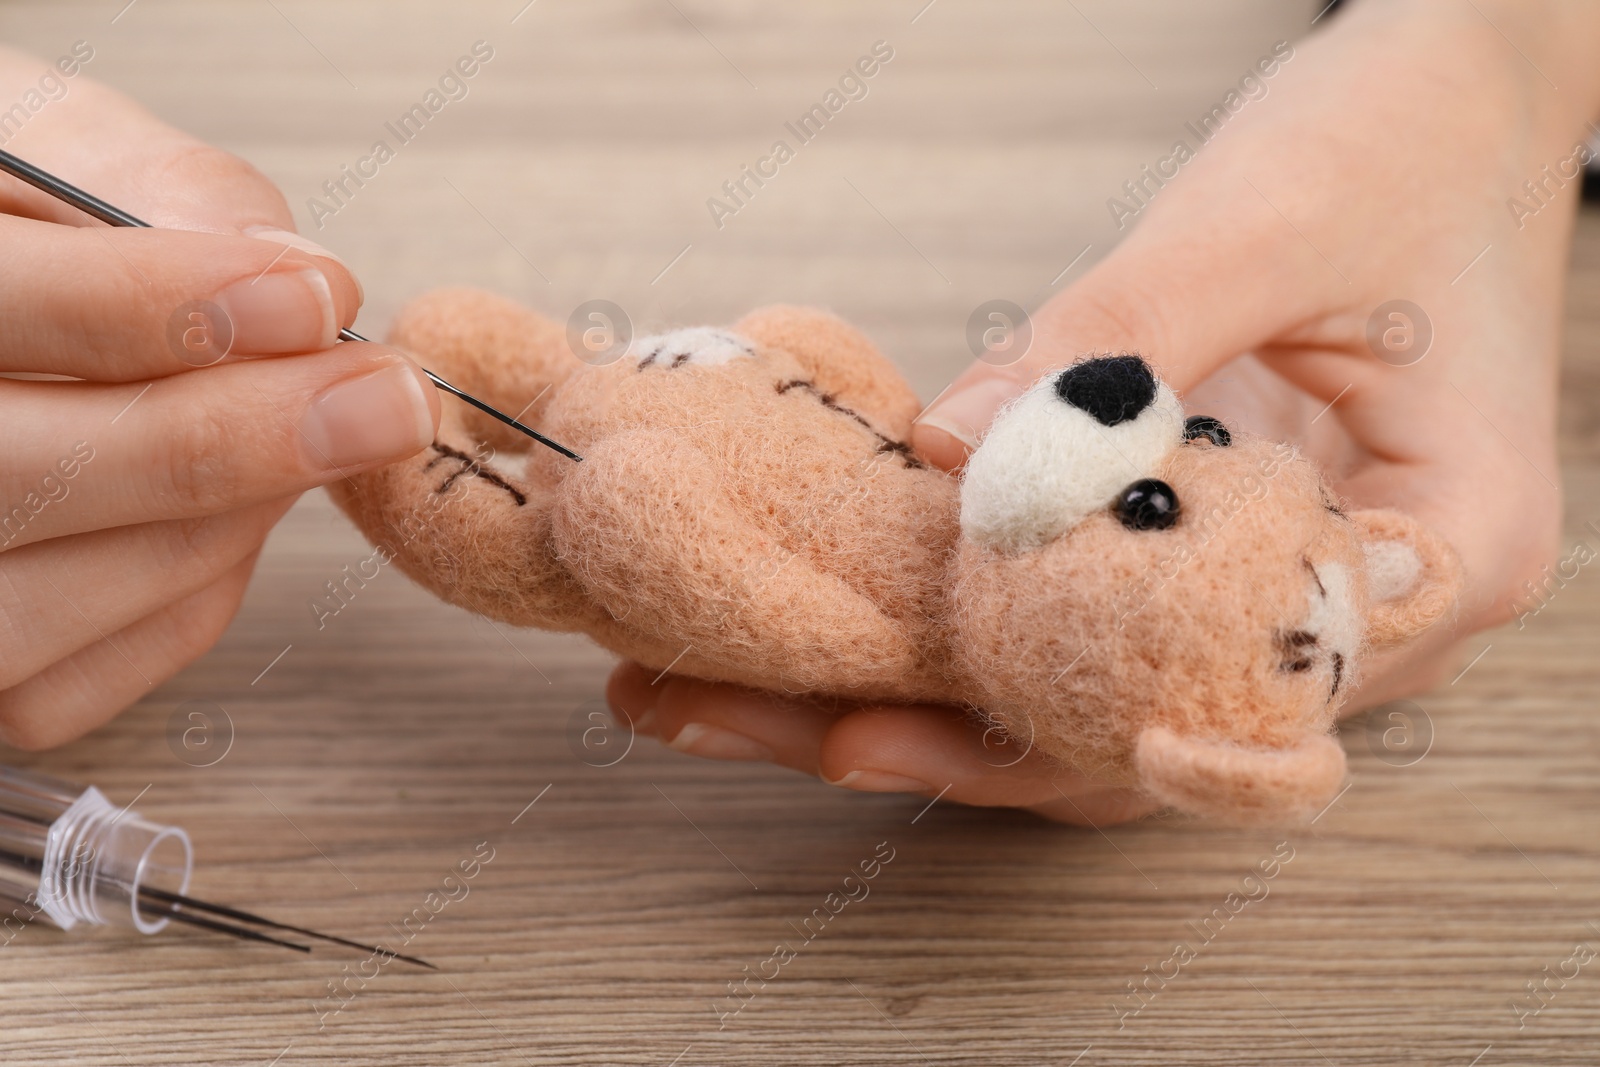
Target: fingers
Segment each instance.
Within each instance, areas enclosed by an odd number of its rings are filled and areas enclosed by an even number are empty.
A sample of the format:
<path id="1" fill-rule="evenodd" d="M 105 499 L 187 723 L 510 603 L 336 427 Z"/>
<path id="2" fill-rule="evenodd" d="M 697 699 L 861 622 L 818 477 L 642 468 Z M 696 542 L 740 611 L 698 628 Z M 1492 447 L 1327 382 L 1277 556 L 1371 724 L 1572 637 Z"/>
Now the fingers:
<path id="1" fill-rule="evenodd" d="M 1305 296 L 1315 288 L 1290 291 L 1300 272 L 1268 268 L 1279 240 L 1260 202 L 1231 209 L 1237 224 L 1227 233 L 1210 233 L 1212 218 L 1156 213 L 1103 262 L 1032 315 L 1032 342 L 1024 358 L 1004 366 L 976 361 L 924 410 L 913 425 L 912 444 L 922 458 L 951 471 L 964 462 L 999 409 L 1047 372 L 1094 353 L 1133 351 L 1148 359 L 1165 381 L 1181 393 L 1248 349 L 1290 327 L 1309 305 Z"/>
<path id="2" fill-rule="evenodd" d="M 820 756 L 821 776 L 832 784 L 865 791 L 912 792 L 972 806 L 1026 808 L 1053 820 L 1077 825 L 1100 826 L 1129 820 L 1152 812 L 1160 806 L 1146 797 L 1089 780 L 1046 759 L 1024 739 L 1000 737 L 955 708 L 918 706 L 891 706 L 861 709 L 839 718 L 825 738 Z"/>
<path id="3" fill-rule="evenodd" d="M 608 703 L 639 732 L 657 736 L 676 750 L 710 759 L 769 761 L 820 777 L 834 785 L 865 792 L 910 792 L 976 806 L 1024 807 L 1055 820 L 1083 825 L 1104 825 L 1138 817 L 1155 809 L 1156 804 L 1127 790 L 1104 787 L 1056 766 L 1014 739 L 1002 740 L 955 709 L 920 706 L 869 707 L 840 714 L 774 694 L 669 675 L 652 684 L 655 673 L 626 662 L 614 670 L 607 688 Z"/>
<path id="4" fill-rule="evenodd" d="M 815 706 L 782 700 L 771 693 L 668 675 L 652 685 L 658 673 L 632 663 L 622 663 L 613 673 L 607 687 L 607 699 L 614 712 L 632 723 L 636 731 L 658 737 L 677 750 L 706 758 L 774 762 L 814 776 L 819 773 L 818 756 L 826 733 L 837 717 Z"/>
<path id="5" fill-rule="evenodd" d="M 175 374 L 230 357 L 312 352 L 333 346 L 340 328 L 353 323 L 360 300 L 347 272 L 330 261 L 268 241 L 179 231 L 64 227 L 24 219 L 0 218 L 0 235 L 9 255 L 0 269 L 0 292 L 9 311 L 0 320 L 0 370 L 59 374 L 97 381 L 134 381 Z"/>
<path id="6" fill-rule="evenodd" d="M 18 128 L 6 149 L 157 227 L 238 233 L 251 226 L 293 227 L 292 216 L 281 193 L 265 176 L 243 161 L 162 122 L 139 104 L 82 73 L 57 78 L 61 96 Z M 81 212 L 6 176 L 0 182 L 0 209 L 75 226 L 87 221 Z M 0 86 L 9 86 L 3 97 L 11 101 L 35 86 L 50 63 L 5 49 L 0 52 Z"/>
<path id="7" fill-rule="evenodd" d="M 943 469 L 952 471 L 962 464 L 1000 408 L 1050 370 L 1094 352 L 1135 351 L 1152 358 L 1170 349 L 1172 310 L 1167 303 L 1145 295 L 1147 285 L 1161 281 L 1137 263 L 1124 267 L 1124 258 L 1115 253 L 1081 281 L 1055 298 L 1031 317 L 1032 342 L 1022 359 L 1003 365 L 980 360 L 969 367 L 919 415 L 913 424 L 911 442 L 920 456 Z"/>
<path id="8" fill-rule="evenodd" d="M 1298 47 L 1306 54 L 1275 77 L 1275 105 L 1250 109 L 1229 122 L 1227 136 L 1176 163 L 1170 158 L 1131 182 L 1119 229 L 1136 213 L 1131 231 L 1105 259 L 1032 315 L 1032 343 L 1023 358 L 1009 366 L 973 365 L 930 405 L 914 426 L 911 443 L 925 459 L 951 470 L 971 451 L 1001 405 L 1048 371 L 1095 352 L 1134 350 L 1150 360 L 1167 383 L 1180 393 L 1244 352 L 1364 301 L 1358 285 L 1333 264 L 1370 261 L 1372 253 L 1350 222 L 1350 206 L 1328 182 L 1349 147 L 1332 139 L 1302 136 L 1325 111 L 1346 108 L 1345 96 L 1308 81 L 1324 44 L 1312 40 Z M 1306 142 L 1306 156 L 1281 150 L 1286 141 Z"/>
<path id="9" fill-rule="evenodd" d="M 0 547 L 14 548 L 44 539 L 109 527 L 217 514 L 294 494 L 338 477 L 414 454 L 432 440 L 439 417 L 439 398 L 417 367 L 398 353 L 374 344 L 346 343 L 312 356 L 223 365 L 138 386 L 113 386 L 83 383 L 0 381 L 0 409 L 7 411 L 3 442 L 10 455 L 0 478 L 0 497 L 12 510 L 0 516 Z M 60 426 L 63 412 L 72 412 L 72 430 Z"/>
<path id="10" fill-rule="evenodd" d="M 257 551 L 271 527 L 294 502 L 292 497 L 205 519 L 151 523 L 56 539 L 0 554 L 0 650 L 0 690 L 12 688 L 52 664 L 178 600 L 211 586 L 243 559 Z"/>
<path id="11" fill-rule="evenodd" d="M 81 73 L 81 64 L 93 58 L 93 48 L 80 41 L 67 59 L 72 72 L 12 51 L 0 49 L 0 89 L 9 101 L 38 90 L 40 75 L 50 73 L 51 103 L 18 127 L 6 143 L 7 150 L 161 229 L 194 230 L 259 239 L 269 258 L 288 246 L 312 257 L 325 273 L 343 325 L 348 325 L 361 301 L 360 287 L 340 260 L 324 248 L 293 233 L 293 217 L 283 196 L 270 180 L 246 162 L 161 122 L 140 105 Z M 73 227 L 105 228 L 78 210 L 7 175 L 0 175 L 0 211 Z"/>
<path id="12" fill-rule="evenodd" d="M 822 777 L 830 783 L 866 791 L 917 792 L 971 805 L 1040 808 L 1070 807 L 1077 797 L 1099 793 L 1104 788 L 1050 762 L 1021 739 L 1001 740 L 957 709 L 925 706 L 890 706 L 859 709 L 840 718 L 826 737 L 820 757 Z"/>
<path id="13" fill-rule="evenodd" d="M 252 553 L 211 585 L 113 633 L 0 694 L 0 739 L 20 749 L 37 750 L 65 743 L 101 725 L 199 657 L 215 643 L 234 616 L 246 590 L 258 554 Z"/>

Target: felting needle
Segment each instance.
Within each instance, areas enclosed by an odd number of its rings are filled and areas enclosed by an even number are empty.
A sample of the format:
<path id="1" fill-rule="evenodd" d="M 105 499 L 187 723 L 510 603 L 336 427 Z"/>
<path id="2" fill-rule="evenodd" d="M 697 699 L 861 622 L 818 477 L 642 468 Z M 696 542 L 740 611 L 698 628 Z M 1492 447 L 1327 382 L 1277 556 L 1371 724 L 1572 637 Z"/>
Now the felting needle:
<path id="1" fill-rule="evenodd" d="M 181 898 L 178 902 L 162 902 L 162 906 L 152 907 L 152 911 L 173 920 L 240 938 L 274 944 L 306 953 L 311 951 L 309 946 L 273 937 L 253 930 L 179 910 L 179 902 L 187 902 L 197 905 L 201 902 Z M 39 857 L 25 855 L 0 849 L 0 862 L 30 872 L 40 871 L 41 861 Z M 151 887 L 141 885 L 139 892 L 143 903 L 148 903 L 151 898 L 158 899 L 166 894 Z M 30 905 L 30 900 L 22 900 L 21 904 Z"/>
<path id="2" fill-rule="evenodd" d="M 421 959 L 336 936 L 269 919 L 243 910 L 199 900 L 151 886 L 142 886 L 140 892 L 142 896 L 178 906 L 211 913 L 243 922 L 294 933 L 320 940 L 372 953 L 385 955 L 433 970 L 438 970 L 437 966 Z M 174 915 L 182 913 L 173 910 Z"/>
<path id="3" fill-rule="evenodd" d="M 123 227 L 150 228 L 149 224 L 0 148 L 0 169 L 9 174 L 111 226 Z M 433 384 L 569 459 L 582 462 L 581 456 L 522 423 L 454 386 L 430 370 L 421 368 Z M 347 328 L 341 328 L 338 337 L 346 341 L 364 341 L 368 339 Z"/>
<path id="4" fill-rule="evenodd" d="M 257 931 L 193 914 L 182 910 L 174 903 L 162 908 L 150 908 L 152 912 L 181 923 L 226 934 L 241 939 L 273 944 L 307 954 L 312 951 L 310 946 L 277 938 Z"/>
<path id="5" fill-rule="evenodd" d="M 425 960 L 336 936 L 281 922 L 238 909 L 201 900 L 148 885 L 139 885 L 137 889 L 142 911 L 146 910 L 172 920 L 239 938 L 277 945 L 305 953 L 312 952 L 310 946 L 279 938 L 248 928 L 196 913 L 210 913 L 252 924 L 285 931 L 379 955 L 385 955 L 433 970 L 440 969 Z M 0 848 L 0 863 L 31 872 L 41 871 L 42 858 Z M 131 886 L 119 879 L 110 878 L 128 892 L 133 891 Z M 47 831 L 50 823 L 40 822 Z M 23 816 L 12 816 L 32 821 Z"/>

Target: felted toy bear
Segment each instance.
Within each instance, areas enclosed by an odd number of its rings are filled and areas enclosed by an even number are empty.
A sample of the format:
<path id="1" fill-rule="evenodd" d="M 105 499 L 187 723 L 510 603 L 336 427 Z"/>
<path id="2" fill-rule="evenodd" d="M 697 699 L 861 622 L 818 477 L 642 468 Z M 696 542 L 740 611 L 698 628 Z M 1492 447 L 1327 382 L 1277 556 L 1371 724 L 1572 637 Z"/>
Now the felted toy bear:
<path id="1" fill-rule="evenodd" d="M 891 363 L 856 330 L 825 312 L 781 306 L 755 311 L 728 329 L 692 328 L 634 341 L 616 361 L 594 366 L 575 357 L 564 328 L 505 299 L 464 289 L 427 294 L 403 310 L 390 339 L 469 392 L 522 418 L 583 457 L 574 463 L 463 405 L 447 404 L 435 444 L 417 457 L 333 484 L 333 497 L 382 552 L 440 598 L 513 625 L 583 632 L 611 651 L 657 670 L 831 699 L 964 705 L 1014 738 L 1088 777 L 1135 788 L 1183 812 L 1235 821 L 1303 821 L 1334 798 L 1346 774 L 1343 750 L 1330 734 L 1363 654 L 1407 642 L 1451 611 L 1462 580 L 1454 552 L 1398 511 L 1346 511 L 1296 450 L 1186 412 L 1140 356 L 1093 356 L 1047 375 L 1001 412 L 958 477 L 923 465 L 905 443 L 920 402 Z"/>

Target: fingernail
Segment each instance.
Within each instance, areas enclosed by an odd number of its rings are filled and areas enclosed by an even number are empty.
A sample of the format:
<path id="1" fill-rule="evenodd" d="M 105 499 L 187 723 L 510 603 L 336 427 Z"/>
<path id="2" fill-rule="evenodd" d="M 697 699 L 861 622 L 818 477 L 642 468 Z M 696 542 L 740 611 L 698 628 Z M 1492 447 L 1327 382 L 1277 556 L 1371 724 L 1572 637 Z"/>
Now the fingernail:
<path id="1" fill-rule="evenodd" d="M 931 789 L 930 785 L 913 778 L 876 770 L 853 770 L 837 780 L 823 779 L 829 785 L 861 791 L 878 792 L 924 792 Z"/>
<path id="2" fill-rule="evenodd" d="M 259 355 L 319 351 L 333 346 L 337 338 L 338 324 L 331 290 L 326 277 L 314 268 L 275 271 L 233 282 L 214 297 L 232 327 L 231 353 Z"/>
<path id="3" fill-rule="evenodd" d="M 775 757 L 773 750 L 760 742 L 729 730 L 697 723 L 690 723 L 682 728 L 669 743 L 669 747 L 681 752 L 712 759 L 752 761 L 772 761 Z"/>
<path id="4" fill-rule="evenodd" d="M 250 237 L 283 245 L 318 256 L 328 258 L 347 266 L 342 259 L 321 245 L 299 234 L 278 228 L 263 225 L 245 228 L 244 234 Z"/>
<path id="5" fill-rule="evenodd" d="M 914 420 L 914 425 L 929 427 L 948 433 L 970 449 L 976 448 L 979 440 L 1001 406 L 1019 394 L 1025 386 L 1010 377 L 994 374 L 979 379 L 939 398 Z"/>
<path id="6" fill-rule="evenodd" d="M 314 465 L 328 470 L 402 458 L 418 451 L 432 441 L 434 430 L 427 388 L 419 372 L 409 362 L 398 362 L 381 369 L 333 384 L 312 402 L 299 425 Z"/>
<path id="7" fill-rule="evenodd" d="M 349 269 L 348 265 L 338 256 L 319 244 L 299 234 L 270 226 L 248 227 L 243 231 L 246 235 L 256 239 L 284 245 L 317 256 L 332 260 Z M 358 289 L 359 302 L 364 303 L 364 291 L 359 280 L 352 272 L 351 276 Z"/>
<path id="8" fill-rule="evenodd" d="M 633 720 L 634 729 L 638 732 L 649 735 L 654 734 L 657 720 L 655 708 L 650 708 Z"/>

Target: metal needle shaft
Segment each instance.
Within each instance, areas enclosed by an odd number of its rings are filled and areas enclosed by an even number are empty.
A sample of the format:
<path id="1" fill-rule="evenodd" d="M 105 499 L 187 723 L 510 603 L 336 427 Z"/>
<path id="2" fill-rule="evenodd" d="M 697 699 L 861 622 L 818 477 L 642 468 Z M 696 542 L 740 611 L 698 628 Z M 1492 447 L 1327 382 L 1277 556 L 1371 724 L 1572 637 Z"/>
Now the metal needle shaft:
<path id="1" fill-rule="evenodd" d="M 436 966 L 422 959 L 394 952 L 390 950 L 263 917 L 240 909 L 201 900 L 153 887 L 141 887 L 141 897 L 159 901 L 171 907 L 180 906 L 248 923 L 297 934 L 379 955 L 386 955 L 433 970 L 439 970 Z"/>
<path id="2" fill-rule="evenodd" d="M 0 169 L 9 174 L 111 226 L 123 227 L 150 228 L 148 223 L 5 151 L 0 148 Z M 581 461 L 582 457 L 510 416 L 452 385 L 430 370 L 422 369 L 435 385 L 547 447 L 574 461 Z M 339 337 L 343 340 L 366 341 L 364 337 L 347 328 L 340 330 Z"/>
<path id="3" fill-rule="evenodd" d="M 312 951 L 309 946 L 274 937 L 257 931 L 182 911 L 175 905 L 169 904 L 159 908 L 148 908 L 152 912 L 177 922 L 225 934 L 240 939 L 272 944 L 308 954 Z"/>

